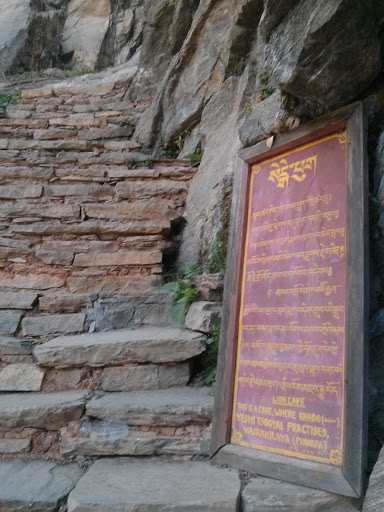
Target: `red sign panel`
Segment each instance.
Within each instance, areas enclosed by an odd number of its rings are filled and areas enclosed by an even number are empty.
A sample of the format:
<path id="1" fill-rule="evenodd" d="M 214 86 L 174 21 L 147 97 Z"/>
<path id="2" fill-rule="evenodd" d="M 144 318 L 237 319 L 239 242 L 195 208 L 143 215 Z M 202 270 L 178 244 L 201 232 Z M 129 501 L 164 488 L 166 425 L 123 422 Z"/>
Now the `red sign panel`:
<path id="1" fill-rule="evenodd" d="M 346 231 L 347 193 L 346 189 L 347 135 L 344 130 L 253 166 L 250 181 L 248 215 L 242 277 L 237 356 L 232 425 L 231 443 L 275 453 L 339 466 L 343 464 L 346 273 Z"/>

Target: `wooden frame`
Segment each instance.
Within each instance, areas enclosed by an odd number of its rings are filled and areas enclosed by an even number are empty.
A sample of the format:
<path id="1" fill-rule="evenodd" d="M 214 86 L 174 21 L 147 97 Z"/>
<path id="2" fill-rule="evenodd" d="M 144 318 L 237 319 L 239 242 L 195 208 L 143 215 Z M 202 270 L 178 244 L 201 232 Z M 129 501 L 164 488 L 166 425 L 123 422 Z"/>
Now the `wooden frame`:
<path id="1" fill-rule="evenodd" d="M 272 149 L 268 149 L 265 141 L 242 151 L 240 155 L 234 185 L 222 321 L 211 452 L 214 462 L 248 470 L 266 476 L 353 497 L 360 497 L 365 491 L 366 441 L 367 432 L 366 423 L 367 414 L 365 397 L 367 368 L 366 339 L 368 303 L 368 274 L 367 211 L 368 175 L 366 149 L 366 122 L 362 103 L 356 103 L 284 134 L 276 136 Z M 346 128 L 348 135 L 347 162 L 347 233 L 353 233 L 348 242 L 347 253 L 347 280 L 346 367 L 344 412 L 345 416 L 344 445 L 345 454 L 342 467 L 290 457 L 230 444 L 230 437 L 234 387 L 238 323 L 240 300 L 239 288 L 242 270 L 247 213 L 248 208 L 249 180 L 251 165 Z"/>

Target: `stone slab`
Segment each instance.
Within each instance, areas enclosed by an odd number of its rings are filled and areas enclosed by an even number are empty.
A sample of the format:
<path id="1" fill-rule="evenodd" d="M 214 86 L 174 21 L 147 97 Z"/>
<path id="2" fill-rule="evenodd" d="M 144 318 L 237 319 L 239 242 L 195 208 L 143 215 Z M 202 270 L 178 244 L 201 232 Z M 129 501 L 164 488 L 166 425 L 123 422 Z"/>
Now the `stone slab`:
<path id="1" fill-rule="evenodd" d="M 0 391 L 40 391 L 42 386 L 43 379 L 46 371 L 34 365 L 28 364 L 10 364 L 2 369 L 0 372 Z"/>
<path id="2" fill-rule="evenodd" d="M 301 486 L 266 478 L 251 479 L 242 492 L 242 512 L 352 512 L 356 512 L 359 508 L 359 500 Z"/>
<path id="3" fill-rule="evenodd" d="M 3 439 L 0 439 L 0 454 L 13 454 L 26 452 L 30 451 L 31 446 L 32 442 L 30 438 L 15 439 L 11 438 L 7 438 Z"/>
<path id="4" fill-rule="evenodd" d="M 81 332 L 83 329 L 85 318 L 85 314 L 81 313 L 75 314 L 52 315 L 37 317 L 28 317 L 23 319 L 22 324 L 22 328 L 24 336 L 40 336 L 52 334 L 70 333 Z"/>
<path id="5" fill-rule="evenodd" d="M 15 460 L 13 461 L 0 461 L 0 479 L 1 483 L 0 490 L 0 510 L 3 512 L 55 512 L 59 507 L 62 501 L 70 492 L 75 486 L 85 471 L 76 464 L 60 465 L 56 463 L 48 461 L 29 461 Z"/>
<path id="6" fill-rule="evenodd" d="M 18 311 L 12 310 L 2 310 L 0 313 L 0 335 L 11 335 L 15 334 L 18 328 L 21 319 L 24 313 Z"/>
<path id="7" fill-rule="evenodd" d="M 5 356 L 9 356 L 13 355 L 20 356 L 27 356 L 31 354 L 31 349 L 30 340 L 21 339 L 13 337 L 0 336 L 0 360 Z"/>
<path id="8" fill-rule="evenodd" d="M 216 302 L 197 301 L 191 304 L 185 319 L 185 327 L 189 329 L 205 333 L 209 333 L 214 327 L 218 327 L 220 324 L 221 304 Z"/>
<path id="9" fill-rule="evenodd" d="M 189 362 L 185 363 L 168 365 L 143 365 L 115 367 L 108 367 L 103 370 L 101 384 L 101 388 L 105 391 L 122 391 L 145 390 L 151 390 L 167 388 L 177 386 L 183 386 L 187 384 L 190 377 Z"/>
<path id="10" fill-rule="evenodd" d="M 240 486 L 238 474 L 236 470 L 221 469 L 204 462 L 172 463 L 166 462 L 130 462 L 123 459 L 106 459 L 97 461 L 93 465 L 71 493 L 68 500 L 68 512 L 90 512 L 94 511 L 113 512 L 221 512 L 236 512 Z"/>
<path id="11" fill-rule="evenodd" d="M 81 417 L 84 409 L 84 404 L 88 391 L 80 390 L 66 391 L 47 393 L 40 392 L 36 393 L 4 394 L 0 395 L 0 429 L 6 429 L 27 427 L 42 428 L 49 430 L 56 430 L 72 421 Z"/>
<path id="12" fill-rule="evenodd" d="M 162 363 L 184 361 L 199 354 L 204 351 L 204 336 L 197 333 L 170 327 L 155 328 L 151 326 L 132 330 L 125 329 L 102 333 L 96 333 L 73 336 L 62 336 L 35 348 L 34 353 L 37 360 L 42 366 L 68 367 L 79 366 L 91 366 L 96 367 L 100 366 L 115 365 L 132 362 L 143 362 Z"/>
<path id="13" fill-rule="evenodd" d="M 21 309 L 23 310 L 28 309 L 32 309 L 33 305 L 37 298 L 37 294 L 31 293 L 20 293 L 4 292 L 0 292 L 0 309 Z"/>
<path id="14" fill-rule="evenodd" d="M 189 424 L 207 424 L 212 420 L 213 402 L 213 397 L 209 388 L 191 388 L 182 387 L 160 390 L 110 393 L 101 398 L 92 399 L 86 406 L 86 415 L 104 420 L 120 421 L 129 425 L 170 426 L 183 426 Z"/>

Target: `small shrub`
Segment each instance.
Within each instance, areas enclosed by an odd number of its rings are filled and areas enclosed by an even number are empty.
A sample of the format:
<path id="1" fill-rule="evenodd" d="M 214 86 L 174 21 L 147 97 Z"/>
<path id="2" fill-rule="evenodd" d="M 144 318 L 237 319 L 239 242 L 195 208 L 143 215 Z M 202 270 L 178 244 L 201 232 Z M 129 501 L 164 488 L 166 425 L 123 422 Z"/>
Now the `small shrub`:
<path id="1" fill-rule="evenodd" d="M 207 251 L 206 268 L 209 273 L 216 273 L 225 272 L 227 251 L 227 244 L 215 237 L 209 245 Z"/>
<path id="2" fill-rule="evenodd" d="M 180 279 L 176 281 L 167 283 L 160 288 L 165 291 L 170 291 L 174 293 L 174 296 L 171 305 L 171 311 L 172 317 L 176 325 L 180 326 L 184 325 L 186 315 L 191 304 L 200 299 L 200 293 L 194 284 L 186 280 Z"/>
<path id="3" fill-rule="evenodd" d="M 12 105 L 17 103 L 21 96 L 21 92 L 13 92 L 15 93 L 7 94 L 0 94 L 0 118 L 2 118 L 6 117 L 6 112 L 8 105 Z"/>
<path id="4" fill-rule="evenodd" d="M 218 351 L 219 347 L 220 333 L 220 327 L 214 327 L 209 334 L 206 340 L 207 349 L 202 355 L 200 361 L 200 366 L 201 370 L 198 376 L 204 384 L 210 386 L 214 386 L 216 382 L 217 366 Z"/>
<path id="5" fill-rule="evenodd" d="M 259 76 L 259 80 L 260 88 L 262 93 L 263 99 L 265 99 L 272 95 L 276 90 L 269 82 L 269 78 L 267 73 L 266 72 L 262 72 Z"/>
<path id="6" fill-rule="evenodd" d="M 197 167 L 200 165 L 203 155 L 203 151 L 200 144 L 196 147 L 194 153 L 188 155 L 185 157 L 191 159 L 192 167 Z"/>

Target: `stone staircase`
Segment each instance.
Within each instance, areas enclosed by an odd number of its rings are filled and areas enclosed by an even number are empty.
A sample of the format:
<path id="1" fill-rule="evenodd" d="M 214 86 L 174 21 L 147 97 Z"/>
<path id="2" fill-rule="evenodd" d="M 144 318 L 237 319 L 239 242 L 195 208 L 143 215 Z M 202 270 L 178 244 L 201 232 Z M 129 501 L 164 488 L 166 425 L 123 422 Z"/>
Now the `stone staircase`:
<path id="1" fill-rule="evenodd" d="M 205 350 L 204 334 L 171 326 L 169 294 L 156 291 L 162 280 L 164 259 L 175 250 L 189 184 L 195 172 L 188 160 L 152 160 L 132 139 L 133 128 L 148 102 L 135 105 L 126 100 L 126 85 L 117 81 L 89 87 L 63 83 L 36 90 L 23 90 L 19 103 L 8 108 L 8 117 L 0 120 L 0 483 L 0 511 L 56 511 L 65 505 L 69 492 L 68 511 L 93 510 L 216 510 L 236 510 L 239 488 L 237 472 L 221 472 L 203 462 L 190 462 L 208 455 L 213 399 L 211 389 L 187 386 L 190 379 L 190 361 Z M 173 479 L 173 487 L 166 491 L 165 480 Z M 20 476 L 25 483 L 20 489 Z"/>

